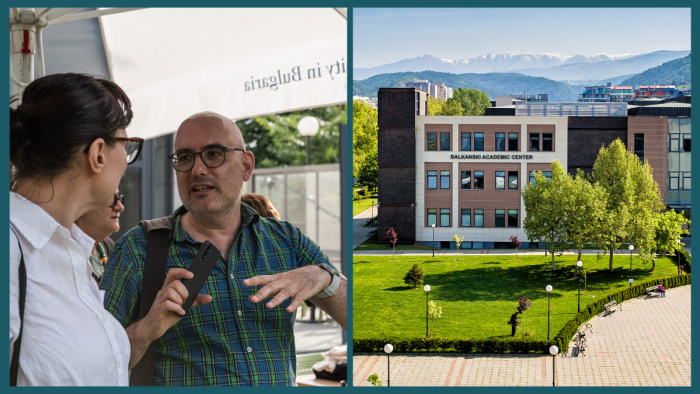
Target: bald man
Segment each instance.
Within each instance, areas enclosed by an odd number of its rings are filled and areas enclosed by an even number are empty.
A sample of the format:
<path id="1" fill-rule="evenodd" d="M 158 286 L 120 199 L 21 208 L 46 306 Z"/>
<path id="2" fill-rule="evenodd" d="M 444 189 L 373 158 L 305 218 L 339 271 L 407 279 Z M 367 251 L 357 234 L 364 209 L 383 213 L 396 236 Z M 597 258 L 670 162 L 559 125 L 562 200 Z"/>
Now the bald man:
<path id="1" fill-rule="evenodd" d="M 295 386 L 296 358 L 293 332 L 296 310 L 306 299 L 323 309 L 345 329 L 347 318 L 347 281 L 332 266 L 317 245 L 291 224 L 272 218 L 262 218 L 251 208 L 240 201 L 243 182 L 251 179 L 255 161 L 254 155 L 247 151 L 240 131 L 234 122 L 218 114 L 206 112 L 193 115 L 179 126 L 174 143 L 175 152 L 168 156 L 176 172 L 179 195 L 183 204 L 173 214 L 173 235 L 167 252 L 166 271 L 175 268 L 187 268 L 204 241 L 209 240 L 223 254 L 199 294 L 212 296 L 211 303 L 194 308 L 160 338 L 149 338 L 142 335 L 137 320 L 148 244 L 143 229 L 137 226 L 122 237 L 116 245 L 101 283 L 105 296 L 105 307 L 126 327 L 134 354 L 143 354 L 153 340 L 155 345 L 152 385 L 256 385 Z M 188 295 L 184 286 L 175 288 L 171 300 L 186 300 Z"/>

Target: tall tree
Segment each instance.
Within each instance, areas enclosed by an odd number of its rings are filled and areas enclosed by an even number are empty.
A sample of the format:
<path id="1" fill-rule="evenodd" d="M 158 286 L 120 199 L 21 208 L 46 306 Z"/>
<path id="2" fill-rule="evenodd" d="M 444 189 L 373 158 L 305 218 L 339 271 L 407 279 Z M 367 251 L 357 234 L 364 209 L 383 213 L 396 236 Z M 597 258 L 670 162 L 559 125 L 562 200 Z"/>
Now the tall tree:
<path id="1" fill-rule="evenodd" d="M 655 236 L 656 251 L 663 253 L 669 253 L 676 252 L 683 248 L 683 244 L 678 242 L 682 236 L 687 234 L 687 231 L 681 228 L 685 223 L 690 224 L 690 220 L 686 218 L 683 214 L 679 214 L 672 210 L 670 210 L 658 215 L 656 219 Z M 655 267 L 655 263 L 652 259 L 653 264 L 651 271 L 654 271 Z"/>
<path id="2" fill-rule="evenodd" d="M 295 166 L 306 165 L 306 139 L 299 134 L 297 127 L 299 120 L 305 116 L 315 116 L 319 121 L 320 127 L 318 133 L 311 139 L 310 160 L 312 164 L 339 163 L 339 124 L 347 122 L 347 105 L 338 105 L 273 115 L 268 115 L 236 122 L 243 135 L 246 147 L 255 155 L 257 168 L 268 168 L 284 166 Z"/>
<path id="3" fill-rule="evenodd" d="M 584 172 L 579 169 L 575 177 L 571 177 L 567 176 L 565 197 L 566 201 L 566 225 L 568 241 L 574 244 L 578 250 L 578 260 L 581 260 L 583 244 L 588 241 L 594 239 L 601 225 L 604 221 L 605 214 L 606 196 L 603 189 L 598 185 L 592 183 L 586 176 Z"/>
<path id="4" fill-rule="evenodd" d="M 470 88 L 459 88 L 453 92 L 453 97 L 447 100 L 448 105 L 451 101 L 455 101 L 459 103 L 462 109 L 462 116 L 480 116 L 484 114 L 486 108 L 490 107 L 491 105 L 490 101 L 486 92 Z"/>
<path id="5" fill-rule="evenodd" d="M 602 147 L 593 167 L 593 180 L 603 189 L 606 196 L 606 214 L 598 233 L 599 240 L 610 253 L 609 270 L 613 271 L 613 251 L 626 242 L 632 242 L 642 259 L 650 259 L 654 244 L 653 240 L 655 225 L 655 214 L 663 207 L 658 186 L 654 180 L 651 168 L 647 162 L 642 163 L 635 154 L 627 150 L 621 140 L 617 139 L 608 148 Z"/>
<path id="6" fill-rule="evenodd" d="M 376 109 L 368 104 L 358 100 L 353 100 L 353 175 L 357 180 L 363 184 L 376 187 L 378 170 L 377 162 L 378 148 L 378 113 Z"/>

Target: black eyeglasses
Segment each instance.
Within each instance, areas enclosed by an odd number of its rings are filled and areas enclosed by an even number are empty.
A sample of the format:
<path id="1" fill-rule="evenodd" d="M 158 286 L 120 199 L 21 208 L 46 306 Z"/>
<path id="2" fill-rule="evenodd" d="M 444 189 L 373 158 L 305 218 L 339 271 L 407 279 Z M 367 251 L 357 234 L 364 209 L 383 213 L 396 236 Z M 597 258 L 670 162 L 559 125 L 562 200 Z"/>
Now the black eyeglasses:
<path id="1" fill-rule="evenodd" d="M 125 201 L 125 197 L 124 195 L 116 194 L 114 196 L 113 204 L 109 207 L 113 209 L 117 204 L 120 201 L 123 206 Z"/>
<path id="2" fill-rule="evenodd" d="M 141 150 L 145 139 L 139 138 L 114 137 L 115 141 L 124 141 L 127 154 L 127 164 L 131 164 L 135 162 L 139 156 Z"/>
<path id="3" fill-rule="evenodd" d="M 168 155 L 172 165 L 175 170 L 181 172 L 185 172 L 189 171 L 193 168 L 196 157 L 199 155 L 204 165 L 210 168 L 215 168 L 224 164 L 226 151 L 238 151 L 245 152 L 245 149 L 234 147 L 212 147 L 199 152 L 176 152 Z"/>

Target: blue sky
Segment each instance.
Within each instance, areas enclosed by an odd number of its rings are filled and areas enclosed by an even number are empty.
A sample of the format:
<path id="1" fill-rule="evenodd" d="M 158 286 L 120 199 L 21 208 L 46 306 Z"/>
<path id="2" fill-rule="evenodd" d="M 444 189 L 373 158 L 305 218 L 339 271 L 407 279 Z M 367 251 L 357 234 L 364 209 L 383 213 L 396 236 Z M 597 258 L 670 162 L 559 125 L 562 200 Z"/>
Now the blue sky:
<path id="1" fill-rule="evenodd" d="M 532 53 L 555 53 L 565 55 L 606 53 L 612 54 L 653 52 L 659 50 L 689 50 L 691 37 L 690 8 L 524 8 L 520 9 L 510 8 L 354 8 L 353 29 L 353 60 L 355 68 L 373 67 L 427 54 L 442 58 L 457 59 L 466 59 L 489 53 L 501 53 L 513 51 L 524 51 Z"/>

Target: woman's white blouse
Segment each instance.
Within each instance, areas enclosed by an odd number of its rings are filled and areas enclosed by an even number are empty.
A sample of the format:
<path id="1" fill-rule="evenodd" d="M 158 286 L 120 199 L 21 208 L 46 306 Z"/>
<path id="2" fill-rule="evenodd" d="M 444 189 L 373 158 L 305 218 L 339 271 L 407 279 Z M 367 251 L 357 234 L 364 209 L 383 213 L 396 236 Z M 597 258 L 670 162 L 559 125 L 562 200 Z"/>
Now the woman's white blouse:
<path id="1" fill-rule="evenodd" d="M 27 287 L 24 316 L 24 324 L 19 363 L 18 385 L 65 386 L 127 386 L 130 346 L 126 332 L 119 323 L 103 306 L 104 294 L 91 277 L 92 270 L 88 259 L 95 242 L 73 224 L 71 231 L 63 227 L 40 207 L 17 194 L 10 192 L 10 224 L 19 237 L 27 273 Z M 20 331 L 19 300 L 19 275 L 20 251 L 15 233 L 10 230 L 10 359 L 14 350 L 14 343 Z"/>

